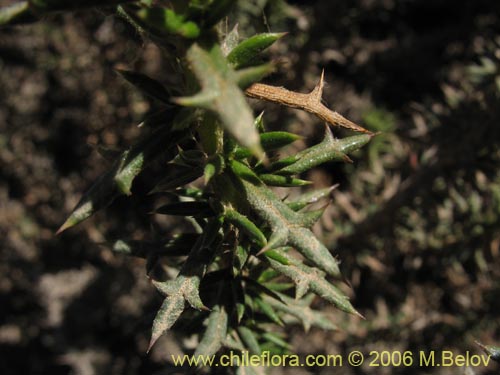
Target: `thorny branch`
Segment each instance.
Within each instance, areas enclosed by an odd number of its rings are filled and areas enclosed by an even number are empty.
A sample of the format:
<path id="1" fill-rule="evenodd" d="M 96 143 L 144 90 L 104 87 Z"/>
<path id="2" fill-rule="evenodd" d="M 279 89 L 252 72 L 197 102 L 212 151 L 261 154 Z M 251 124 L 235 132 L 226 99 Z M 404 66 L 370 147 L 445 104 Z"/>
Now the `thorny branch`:
<path id="1" fill-rule="evenodd" d="M 324 70 L 319 81 L 315 88 L 308 94 L 293 92 L 281 87 L 277 87 L 259 83 L 256 83 L 245 90 L 246 95 L 252 98 L 269 101 L 291 107 L 301 109 L 313 114 L 333 126 L 338 126 L 359 132 L 370 134 L 374 133 L 358 125 L 347 119 L 338 113 L 327 108 L 321 101 L 324 84 Z"/>

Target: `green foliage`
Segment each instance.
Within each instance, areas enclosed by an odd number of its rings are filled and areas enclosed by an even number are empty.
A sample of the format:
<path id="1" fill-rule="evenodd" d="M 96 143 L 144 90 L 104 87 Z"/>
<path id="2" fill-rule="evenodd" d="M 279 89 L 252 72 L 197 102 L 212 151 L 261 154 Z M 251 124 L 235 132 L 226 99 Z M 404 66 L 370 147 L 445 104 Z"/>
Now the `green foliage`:
<path id="1" fill-rule="evenodd" d="M 201 232 L 181 234 L 177 237 L 151 241 L 118 240 L 109 246 L 116 252 L 147 259 L 148 272 L 154 285 L 165 298 L 154 320 L 150 348 L 167 330 L 171 329 L 187 309 L 193 309 L 199 318 L 199 343 L 195 354 L 213 355 L 223 348 L 245 348 L 257 354 L 265 348 L 288 351 L 288 345 L 275 328 L 292 321 L 301 323 L 306 330 L 313 326 L 331 330 L 336 328 L 324 315 L 310 307 L 315 294 L 342 311 L 360 316 L 344 293 L 334 284 L 342 279 L 338 261 L 309 228 L 321 217 L 324 208 L 305 212 L 301 210 L 329 195 L 332 188 L 309 192 L 292 201 L 283 200 L 269 186 L 297 187 L 309 184 L 298 175 L 327 161 L 352 162 L 348 155 L 368 143 L 373 135 L 365 134 L 336 139 L 328 127 L 323 141 L 288 158 L 277 159 L 277 152 L 302 137 L 283 131 L 265 132 L 262 116 L 255 118 L 242 90 L 274 71 L 274 64 L 262 62 L 262 52 L 282 37 L 284 33 L 259 34 L 240 42 L 236 27 L 227 35 L 219 35 L 214 26 L 226 13 L 234 1 L 220 0 L 167 1 L 167 6 L 159 7 L 146 1 L 119 6 L 118 13 L 131 23 L 142 33 L 170 52 L 171 64 L 177 66 L 183 85 L 170 87 L 138 72 L 120 70 L 122 77 L 165 108 L 145 119 L 141 139 L 118 157 L 109 171 L 103 174 L 84 195 L 59 232 L 78 224 L 109 204 L 118 196 L 134 194 L 134 181 L 155 159 L 163 162 L 163 172 L 152 192 L 167 192 L 179 200 L 158 207 L 154 214 L 191 217 Z M 35 15 L 66 9 L 66 2 L 42 0 L 19 6 Z M 160 277 L 165 258 L 183 257 L 176 278 Z M 1 12 L 3 23 L 18 21 L 18 16 L 9 16 L 17 7 Z M 119 1 L 85 3 L 86 6 L 114 5 Z M 185 186 L 203 176 L 192 188 Z M 289 296 L 295 286 L 295 300 Z M 70 8 L 79 8 L 77 1 Z"/>

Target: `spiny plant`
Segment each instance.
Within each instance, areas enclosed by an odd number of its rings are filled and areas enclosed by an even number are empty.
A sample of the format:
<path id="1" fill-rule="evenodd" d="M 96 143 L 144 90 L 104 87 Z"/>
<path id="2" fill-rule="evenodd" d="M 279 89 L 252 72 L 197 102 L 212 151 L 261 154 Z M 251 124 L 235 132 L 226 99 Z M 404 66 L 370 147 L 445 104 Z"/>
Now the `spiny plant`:
<path id="1" fill-rule="evenodd" d="M 321 101 L 324 79 L 323 74 L 311 94 L 302 94 L 258 82 L 275 70 L 275 63 L 263 61 L 262 53 L 285 33 L 263 33 L 241 41 L 236 28 L 224 34 L 217 25 L 226 16 L 234 0 L 148 1 L 91 1 L 33 0 L 15 4 L 0 11 L 0 23 L 6 25 L 31 21 L 50 12 L 101 6 L 111 6 L 142 35 L 156 43 L 166 55 L 174 73 L 170 85 L 160 82 L 138 72 L 119 70 L 123 78 L 163 106 L 162 110 L 146 117 L 142 124 L 142 136 L 136 143 L 119 155 L 110 170 L 101 175 L 85 194 L 60 229 L 59 233 L 81 222 L 107 206 L 119 195 L 131 195 L 133 182 L 155 161 L 162 161 L 162 173 L 151 193 L 176 197 L 176 201 L 156 208 L 155 214 L 190 217 L 197 231 L 149 242 L 121 239 L 111 244 L 113 251 L 147 259 L 147 272 L 153 284 L 165 298 L 154 320 L 149 348 L 185 314 L 190 314 L 191 324 L 196 326 L 200 339 L 195 354 L 211 355 L 217 353 L 222 347 L 259 353 L 266 349 L 281 352 L 289 349 L 285 337 L 276 329 L 269 329 L 270 325 L 284 326 L 285 322 L 300 322 L 306 330 L 313 326 L 332 330 L 336 326 L 321 313 L 309 307 L 316 294 L 341 310 L 362 317 L 335 283 L 342 280 L 338 261 L 309 228 L 321 217 L 324 209 L 306 210 L 309 205 L 329 196 L 333 188 L 310 191 L 291 201 L 278 196 L 270 187 L 300 187 L 311 183 L 300 178 L 300 174 L 323 163 L 333 161 L 350 162 L 349 154 L 369 142 L 373 134 L 326 107 Z M 283 131 L 266 131 L 262 114 L 255 118 L 245 96 L 306 110 L 327 123 L 324 140 L 294 155 L 280 158 L 278 150 L 300 139 L 298 135 Z M 361 134 L 337 140 L 332 133 L 331 126 L 348 128 Z M 159 271 L 172 268 L 179 264 L 176 277 L 169 278 Z M 289 296 L 295 286 L 295 299 Z"/>

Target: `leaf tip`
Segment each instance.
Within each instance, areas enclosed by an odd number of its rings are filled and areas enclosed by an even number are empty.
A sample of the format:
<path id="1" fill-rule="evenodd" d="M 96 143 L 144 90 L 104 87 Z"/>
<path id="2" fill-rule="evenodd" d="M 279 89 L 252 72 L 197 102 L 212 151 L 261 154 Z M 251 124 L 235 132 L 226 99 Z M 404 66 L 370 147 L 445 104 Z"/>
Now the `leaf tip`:
<path id="1" fill-rule="evenodd" d="M 366 317 L 365 317 L 360 313 L 356 310 L 355 311 L 354 309 L 353 314 L 357 316 L 363 320 L 366 320 Z"/>
<path id="2" fill-rule="evenodd" d="M 61 234 L 61 233 L 75 225 L 70 219 L 69 217 L 59 228 L 56 232 L 55 235 L 57 236 Z"/>

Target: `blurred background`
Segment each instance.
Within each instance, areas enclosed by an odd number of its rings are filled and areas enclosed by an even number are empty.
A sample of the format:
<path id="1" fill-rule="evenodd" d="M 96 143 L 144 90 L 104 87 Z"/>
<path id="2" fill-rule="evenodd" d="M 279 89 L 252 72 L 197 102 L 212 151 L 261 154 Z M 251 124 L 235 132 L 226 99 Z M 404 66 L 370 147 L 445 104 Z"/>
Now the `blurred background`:
<path id="1" fill-rule="evenodd" d="M 340 183 L 323 218 L 313 229 L 342 260 L 341 269 L 351 283 L 353 304 L 367 318 L 365 322 L 338 312 L 318 299 L 316 306 L 328 312 L 340 329 L 335 333 L 291 328 L 292 346 L 301 354 L 344 354 L 354 351 L 443 351 L 481 353 L 473 340 L 500 345 L 500 2 L 488 0 L 354 0 L 283 1 L 279 0 L 241 0 L 226 24 L 231 29 L 237 22 L 242 37 L 269 30 L 290 32 L 270 51 L 282 68 L 266 81 L 305 93 L 313 88 L 323 68 L 326 73 L 325 103 L 370 130 L 383 132 L 353 158 L 354 164 L 326 164 L 303 177 L 313 180 L 315 188 Z M 57 237 L 54 233 L 88 187 L 110 165 L 97 151 L 97 144 L 113 149 L 128 146 L 140 132 L 136 125 L 156 106 L 124 82 L 113 70 L 119 67 L 138 70 L 157 79 L 168 80 L 160 51 L 108 11 L 91 11 L 49 16 L 40 23 L 0 30 L 0 374 L 163 374 L 184 373 L 168 364 L 169 355 L 192 349 L 193 339 L 184 340 L 173 330 L 146 356 L 151 324 L 161 300 L 148 281 L 142 260 L 115 254 L 98 244 L 124 236 L 144 240 L 151 236 L 152 219 L 148 213 L 155 202 L 120 197 L 108 209 Z M 285 129 L 303 135 L 308 145 L 320 141 L 325 126 L 307 113 L 254 102 L 257 111 L 266 109 L 265 122 L 270 129 Z M 339 374 L 498 374 L 500 366 L 494 362 L 487 368 L 337 368 Z M 333 369 L 272 369 L 275 374 L 331 374 Z M 14 1 L 0 0 L 0 7 Z M 176 233 L 176 221 L 169 230 Z M 134 189 L 140 191 L 140 178 Z"/>

